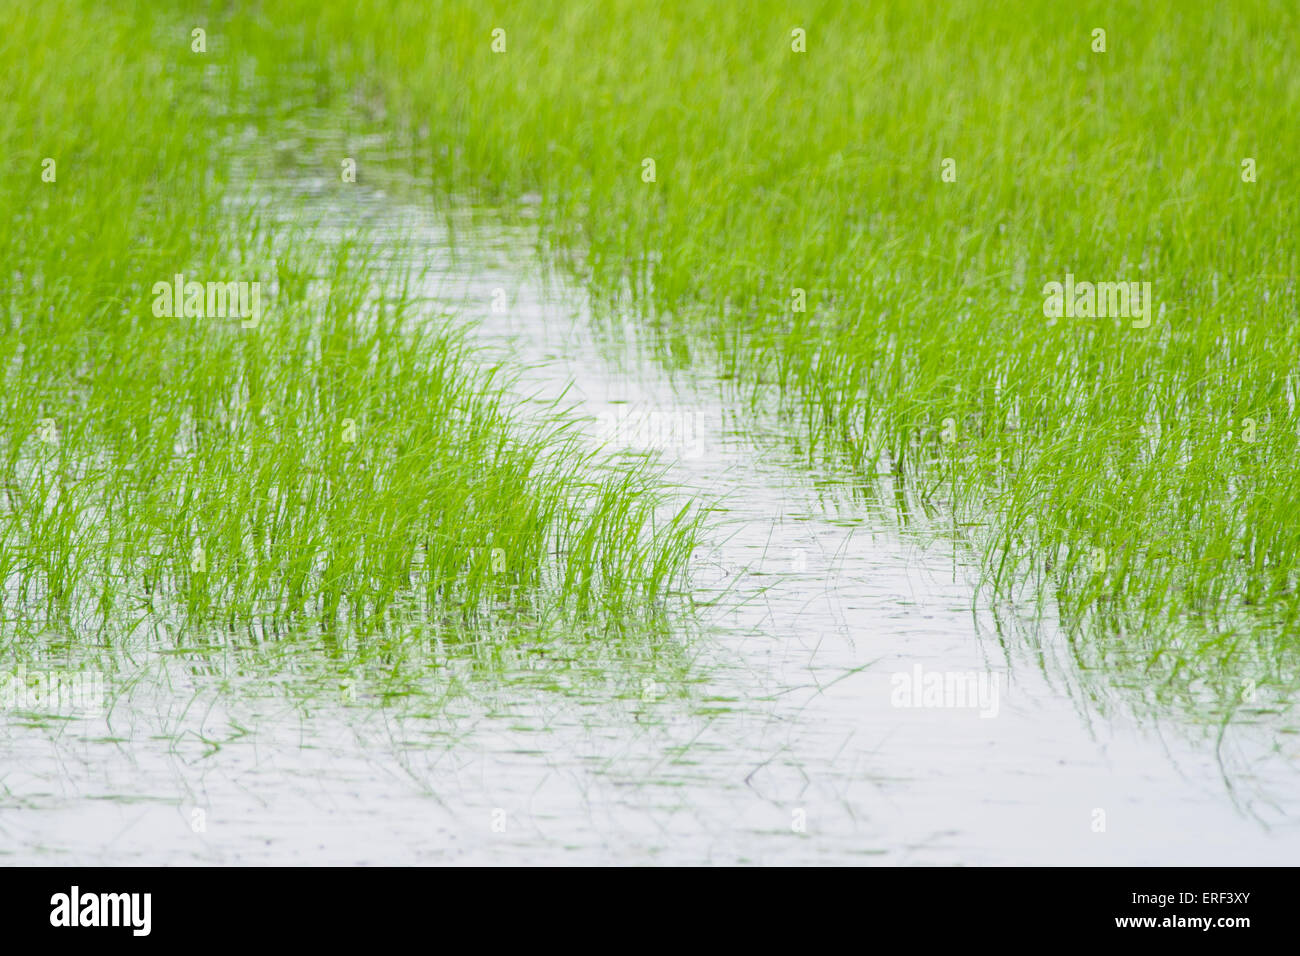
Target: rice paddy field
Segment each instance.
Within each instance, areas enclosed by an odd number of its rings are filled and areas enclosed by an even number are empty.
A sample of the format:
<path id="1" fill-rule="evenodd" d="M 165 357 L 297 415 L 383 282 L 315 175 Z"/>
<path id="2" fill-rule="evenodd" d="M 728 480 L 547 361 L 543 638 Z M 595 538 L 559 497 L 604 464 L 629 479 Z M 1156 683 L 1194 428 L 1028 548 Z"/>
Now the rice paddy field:
<path id="1" fill-rule="evenodd" d="M 17 864 L 593 863 L 598 864 L 1272 864 L 1300 854 L 1300 414 L 1300 250 L 1300 8 L 1281 0 L 1120 3 L 960 0 L 945 3 L 327 2 L 0 2 L 0 863 Z"/>

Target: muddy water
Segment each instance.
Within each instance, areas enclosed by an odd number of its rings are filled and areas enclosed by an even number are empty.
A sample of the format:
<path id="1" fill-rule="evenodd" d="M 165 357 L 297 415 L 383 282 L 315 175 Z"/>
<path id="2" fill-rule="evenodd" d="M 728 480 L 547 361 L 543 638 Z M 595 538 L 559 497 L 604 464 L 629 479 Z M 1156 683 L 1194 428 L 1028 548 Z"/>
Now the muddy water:
<path id="1" fill-rule="evenodd" d="M 661 455 L 682 495 L 717 502 L 709 548 L 696 562 L 700 622 L 652 660 L 573 661 L 542 674 L 525 658 L 502 657 L 488 676 L 460 675 L 453 693 L 443 669 L 420 678 L 435 707 L 336 693 L 302 667 L 276 666 L 274 681 L 246 665 L 202 673 L 168 656 L 135 660 L 109 688 L 112 707 L 63 721 L 6 720 L 0 738 L 6 757 L 0 788 L 0 860 L 49 863 L 842 862 L 949 864 L 1066 863 L 1290 863 L 1300 855 L 1296 775 L 1300 746 L 1271 727 L 1234 726 L 1224 735 L 1173 717 L 1135 717 L 1081 687 L 1047 622 L 1040 630 L 1042 657 L 1003 644 L 974 596 L 971 567 L 941 536 L 909 532 L 858 492 L 852 475 L 808 466 L 791 451 L 776 411 L 740 407 L 703 367 L 670 377 L 634 335 L 596 337 L 581 293 L 539 273 L 529 230 L 478 225 L 457 236 L 456 255 L 436 217 L 359 187 L 344 201 L 316 197 L 311 207 L 342 230 L 354 223 L 416 239 L 430 310 L 455 310 L 485 351 L 517 374 L 516 397 L 540 411 L 555 399 L 585 415 L 592 443 Z"/>

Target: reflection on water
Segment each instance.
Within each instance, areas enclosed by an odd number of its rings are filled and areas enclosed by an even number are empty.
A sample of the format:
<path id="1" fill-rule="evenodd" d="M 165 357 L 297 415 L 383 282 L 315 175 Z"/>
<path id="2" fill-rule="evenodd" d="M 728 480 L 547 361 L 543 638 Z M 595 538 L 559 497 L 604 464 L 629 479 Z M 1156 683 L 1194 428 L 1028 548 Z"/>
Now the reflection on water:
<path id="1" fill-rule="evenodd" d="M 52 706 L 36 691 L 5 717 L 0 795 L 0 859 L 31 862 L 294 863 L 534 862 L 1293 863 L 1300 846 L 1295 771 L 1300 743 L 1275 722 L 1209 728 L 1180 715 L 1143 716 L 1077 670 L 1047 621 L 1024 622 L 1037 636 L 1032 648 L 974 602 L 969 562 L 939 535 L 898 527 L 894 514 L 833 465 L 810 467 L 791 447 L 779 410 L 747 395 L 743 409 L 701 364 L 673 377 L 628 334 L 595 335 L 580 295 L 536 271 L 530 230 L 474 224 L 452 252 L 439 219 L 359 186 L 345 193 L 307 183 L 308 208 L 341 231 L 353 224 L 406 237 L 423 267 L 430 307 L 474 320 L 482 348 L 514 373 L 519 400 L 543 410 L 557 401 L 586 415 L 589 439 L 634 455 L 661 454 L 682 496 L 715 501 L 712 546 L 696 559 L 698 621 L 655 635 L 481 633 L 471 640 L 416 630 L 375 646 L 337 645 L 329 655 L 312 639 L 176 649 L 164 633 L 132 653 L 97 648 L 77 665 L 100 673 L 109 708 Z"/>

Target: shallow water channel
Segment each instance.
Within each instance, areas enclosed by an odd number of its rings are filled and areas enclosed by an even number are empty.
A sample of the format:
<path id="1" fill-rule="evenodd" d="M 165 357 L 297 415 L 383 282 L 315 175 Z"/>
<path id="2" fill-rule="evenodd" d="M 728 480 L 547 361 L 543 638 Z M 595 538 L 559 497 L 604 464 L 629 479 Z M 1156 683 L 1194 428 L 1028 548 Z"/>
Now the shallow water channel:
<path id="1" fill-rule="evenodd" d="M 429 687 L 437 706 L 317 692 L 290 667 L 269 678 L 242 664 L 205 678 L 172 656 L 142 657 L 112 691 L 112 709 L 54 721 L 7 716 L 0 730 L 0 861 L 32 863 L 718 863 L 1057 864 L 1293 863 L 1300 855 L 1300 739 L 1273 725 L 1214 727 L 1138 708 L 1079 679 L 1047 621 L 1034 653 L 1003 640 L 974 594 L 974 570 L 943 536 L 901 528 L 894 514 L 857 492 L 857 478 L 832 466 L 812 467 L 792 448 L 778 413 L 742 405 L 700 362 L 687 374 L 665 372 L 630 324 L 625 335 L 597 335 L 581 291 L 543 274 L 529 228 L 476 225 L 451 244 L 441 218 L 358 185 L 347 197 L 303 189 L 325 221 L 412 236 L 430 268 L 429 302 L 472 324 L 484 354 L 513 373 L 519 402 L 545 408 L 553 399 L 585 416 L 591 442 L 661 454 L 682 493 L 718 503 L 708 549 L 696 563 L 700 623 L 670 649 L 547 663 L 505 655 L 483 674 L 461 672 L 454 688 Z M 942 695 L 926 697 L 929 675 L 946 680 Z"/>

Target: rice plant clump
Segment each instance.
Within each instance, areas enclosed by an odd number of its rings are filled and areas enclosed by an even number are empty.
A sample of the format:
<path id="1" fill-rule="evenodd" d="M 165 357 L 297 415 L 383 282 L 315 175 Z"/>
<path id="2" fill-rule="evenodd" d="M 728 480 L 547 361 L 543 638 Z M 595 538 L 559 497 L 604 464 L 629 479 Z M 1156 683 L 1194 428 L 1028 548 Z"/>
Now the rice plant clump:
<path id="1" fill-rule="evenodd" d="M 147 3 L 109 16 L 75 2 L 37 12 L 8 4 L 0 53 L 6 87 L 0 146 L 11 164 L 0 250 L 6 264 L 0 344 L 0 590 L 10 632 L 123 635 L 153 619 L 200 631 L 216 624 L 261 635 L 303 626 L 365 634 L 398 621 L 541 621 L 565 614 L 614 622 L 655 613 L 680 580 L 692 547 L 694 520 L 686 511 L 666 515 L 651 470 L 605 468 L 559 412 L 540 425 L 517 418 L 496 375 L 479 369 L 460 335 L 412 293 L 408 275 L 379 264 L 365 239 L 325 243 L 306 227 L 269 225 L 255 204 L 243 203 L 222 149 L 236 120 L 213 120 L 212 98 L 229 76 L 203 66 L 187 28 L 160 26 Z"/>

